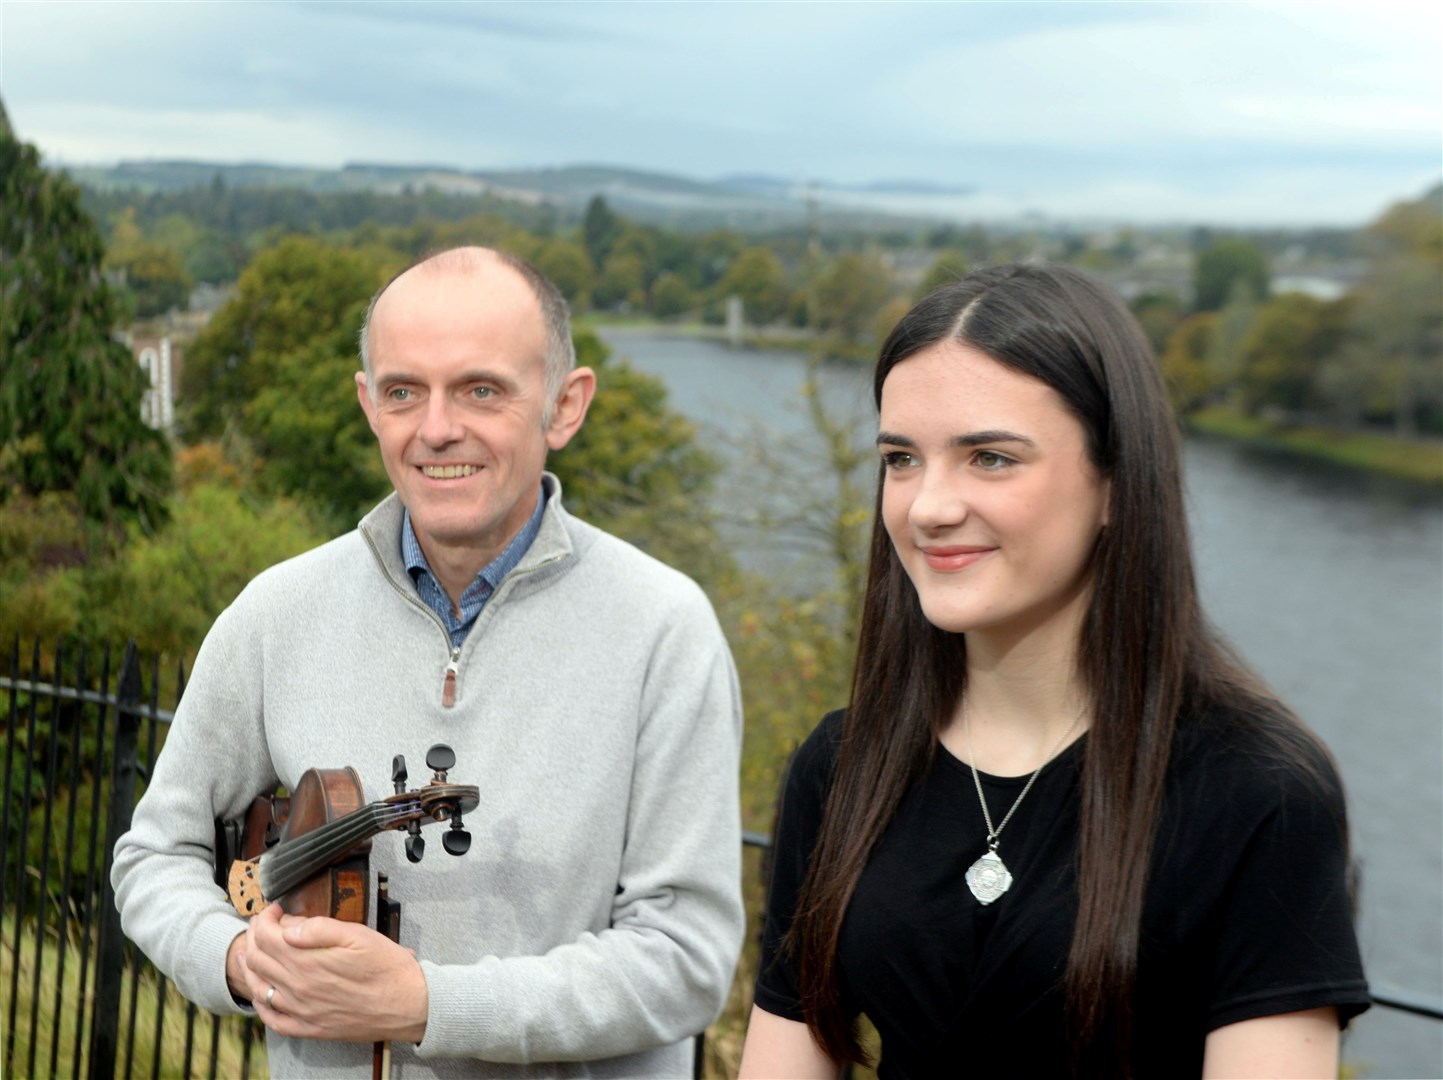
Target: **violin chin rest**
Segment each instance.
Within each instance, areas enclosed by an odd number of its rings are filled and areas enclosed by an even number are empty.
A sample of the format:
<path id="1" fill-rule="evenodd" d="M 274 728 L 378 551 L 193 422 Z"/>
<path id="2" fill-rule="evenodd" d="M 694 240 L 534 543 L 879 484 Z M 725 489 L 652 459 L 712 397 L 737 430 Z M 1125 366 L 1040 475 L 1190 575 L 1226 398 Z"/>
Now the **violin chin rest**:
<path id="1" fill-rule="evenodd" d="M 258 914 L 268 906 L 268 902 L 263 895 L 258 878 L 258 860 L 249 861 L 237 860 L 231 865 L 228 877 L 228 896 L 238 913 L 246 918 Z"/>

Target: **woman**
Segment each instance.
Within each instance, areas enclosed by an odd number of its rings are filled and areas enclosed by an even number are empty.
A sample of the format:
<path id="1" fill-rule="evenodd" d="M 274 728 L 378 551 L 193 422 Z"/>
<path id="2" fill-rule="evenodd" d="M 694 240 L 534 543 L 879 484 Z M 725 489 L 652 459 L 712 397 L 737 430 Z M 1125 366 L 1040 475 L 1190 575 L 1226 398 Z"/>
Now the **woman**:
<path id="1" fill-rule="evenodd" d="M 836 1076 L 840 1063 L 863 1060 L 854 1020 L 864 1011 L 882 1036 L 881 1076 L 1336 1076 L 1339 1027 L 1369 1004 L 1352 927 L 1341 787 L 1327 753 L 1220 640 L 1199 611 L 1185 522 L 1176 431 L 1155 362 L 1135 321 L 1101 285 L 1068 268 L 1014 265 L 978 271 L 928 297 L 903 318 L 884 344 L 874 377 L 882 466 L 869 575 L 849 708 L 827 717 L 797 753 L 784 790 L 761 970 L 741 1069 L 742 1077 Z"/>

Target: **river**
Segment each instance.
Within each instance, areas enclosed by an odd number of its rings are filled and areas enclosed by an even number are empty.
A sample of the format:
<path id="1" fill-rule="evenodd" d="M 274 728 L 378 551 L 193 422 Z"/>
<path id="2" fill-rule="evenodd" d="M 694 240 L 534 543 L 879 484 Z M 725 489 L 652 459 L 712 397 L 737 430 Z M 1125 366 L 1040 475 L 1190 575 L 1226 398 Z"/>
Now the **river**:
<path id="1" fill-rule="evenodd" d="M 1355 855 L 1361 867 L 1360 933 L 1369 979 L 1377 986 L 1443 997 L 1443 512 L 1443 496 L 1431 491 L 1214 440 L 1193 439 L 1186 444 L 1186 477 L 1191 525 L 1204 604 L 1215 622 L 1333 750 L 1347 786 Z M 779 442 L 806 434 L 808 424 L 800 393 L 806 361 L 797 354 L 732 348 L 720 343 L 629 328 L 601 328 L 601 338 L 637 369 L 663 378 L 674 407 L 698 424 L 700 441 L 727 462 L 717 496 L 724 514 L 759 486 L 740 449 L 775 433 Z M 1342 1056 L 1355 1075 L 1365 1077 L 1443 1077 L 1443 1023 L 1377 1007 L 1352 1024 Z M 868 397 L 869 373 L 842 366 L 826 370 L 827 399 L 836 410 L 851 410 L 864 440 L 876 434 Z M 741 552 L 749 567 L 807 582 L 820 564 L 803 553 L 760 543 Z"/>

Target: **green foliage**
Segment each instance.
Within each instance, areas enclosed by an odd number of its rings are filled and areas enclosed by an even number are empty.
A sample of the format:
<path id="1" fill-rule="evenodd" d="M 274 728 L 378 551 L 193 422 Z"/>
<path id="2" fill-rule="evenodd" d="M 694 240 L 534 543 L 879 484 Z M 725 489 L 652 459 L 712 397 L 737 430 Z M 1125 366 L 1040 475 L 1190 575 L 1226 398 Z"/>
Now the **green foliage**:
<path id="1" fill-rule="evenodd" d="M 1194 311 L 1217 311 L 1237 297 L 1239 288 L 1245 289 L 1252 302 L 1261 302 L 1269 297 L 1270 273 L 1266 257 L 1256 245 L 1242 238 L 1230 237 L 1216 240 L 1198 254 L 1194 270 Z"/>
<path id="2" fill-rule="evenodd" d="M 261 460 L 258 488 L 262 491 L 301 498 L 326 520 L 332 533 L 348 530 L 391 488 L 364 413 L 358 403 L 354 376 L 357 366 L 354 336 L 343 327 L 296 345 L 277 363 L 274 376 L 245 407 L 243 426 Z"/>
<path id="3" fill-rule="evenodd" d="M 395 256 L 388 264 L 373 252 L 339 249 L 305 237 L 289 237 L 259 254 L 238 280 L 237 295 L 219 310 L 188 350 L 182 389 L 187 434 L 193 437 L 218 437 L 228 421 L 242 421 L 246 407 L 267 387 L 276 383 L 279 371 L 294 361 L 293 351 L 315 337 L 350 334 L 353 344 L 368 300 L 403 260 Z"/>
<path id="4" fill-rule="evenodd" d="M 1184 317 L 1186 310 L 1181 298 L 1171 292 L 1147 292 L 1139 295 L 1130 303 L 1130 308 L 1149 341 L 1155 354 L 1160 357 L 1166 350 L 1169 339 Z"/>
<path id="5" fill-rule="evenodd" d="M 766 247 L 754 246 L 745 249 L 733 259 L 727 271 L 715 288 L 721 296 L 738 295 L 742 300 L 746 320 L 757 327 L 772 324 L 785 313 L 791 300 L 791 292 L 784 269 L 774 253 Z"/>
<path id="6" fill-rule="evenodd" d="M 185 377 L 187 427 L 191 434 L 215 438 L 228 431 L 244 440 L 257 457 L 258 490 L 305 499 L 335 532 L 348 528 L 389 489 L 366 419 L 356 400 L 354 373 L 358 369 L 357 336 L 369 299 L 402 260 L 395 253 L 375 246 L 348 251 L 296 236 L 260 254 L 241 277 L 237 295 L 220 310 L 190 348 Z"/>
<path id="7" fill-rule="evenodd" d="M 604 198 L 598 195 L 589 200 L 582 222 L 583 244 L 593 266 L 603 266 L 623 225 L 622 221 L 611 211 Z"/>
<path id="8" fill-rule="evenodd" d="M 137 537 L 128 546 L 123 557 L 92 574 L 90 624 L 97 639 L 115 641 L 134 640 L 144 654 L 184 655 L 194 650 L 218 614 L 234 600 L 246 583 L 263 569 L 318 545 L 328 537 L 300 507 L 286 499 L 259 501 L 228 485 L 204 482 L 178 498 L 171 524 L 153 537 Z"/>
<path id="9" fill-rule="evenodd" d="M 78 568 L 85 566 L 90 553 L 84 517 L 73 492 L 49 492 L 36 496 L 16 492 L 0 505 L 0 627 L 26 641 L 38 638 L 48 642 L 73 634 L 82 627 L 84 591 Z"/>
<path id="10" fill-rule="evenodd" d="M 834 334 L 846 345 L 856 344 L 872 331 L 877 317 L 890 298 L 892 291 L 892 276 L 886 265 L 875 255 L 845 253 L 836 258 L 817 281 L 813 317 L 818 328 Z"/>
<path id="11" fill-rule="evenodd" d="M 156 524 L 163 518 L 163 501 L 171 483 L 171 454 L 165 438 L 142 423 L 139 406 L 146 387 L 140 368 L 127 348 L 110 337 L 122 313 L 113 292 L 100 277 L 102 250 L 99 232 L 80 206 L 79 192 L 67 179 L 44 172 L 34 148 L 0 132 L 0 497 L 13 490 L 33 495 L 53 491 L 73 491 L 86 521 L 102 526 L 131 519 Z"/>
<path id="12" fill-rule="evenodd" d="M 1288 293 L 1276 297 L 1258 309 L 1255 319 L 1239 346 L 1242 365 L 1242 395 L 1244 410 L 1251 414 L 1266 408 L 1297 412 L 1316 409 L 1320 404 L 1317 396 L 1318 372 L 1325 358 L 1337 349 L 1344 330 L 1346 303 L 1328 303 L 1300 293 Z"/>
<path id="13" fill-rule="evenodd" d="M 1396 433 L 1407 440 L 1424 431 L 1443 434 L 1443 215 L 1434 192 L 1421 199 L 1392 206 L 1369 230 L 1377 252 L 1367 276 L 1355 291 L 1349 313 L 1346 342 L 1329 361 L 1321 375 L 1347 420 L 1368 418 L 1390 421 Z"/>
<path id="14" fill-rule="evenodd" d="M 133 300 L 135 316 L 147 318 L 185 307 L 194 282 L 185 269 L 180 246 L 191 241 L 194 228 L 184 219 L 173 214 L 158 225 L 157 232 L 163 231 L 176 238 L 176 246 L 145 238 L 135 224 L 133 210 L 128 209 L 114 230 L 105 260 L 106 267 L 120 276 L 125 290 Z"/>
<path id="15" fill-rule="evenodd" d="M 558 239 L 551 239 L 542 244 L 530 259 L 542 273 L 557 286 L 573 310 L 583 310 L 590 304 L 590 293 L 595 277 L 595 270 L 584 248 L 578 244 Z"/>
<path id="16" fill-rule="evenodd" d="M 912 295 L 914 300 L 920 300 L 943 286 L 953 283 L 969 272 L 971 267 L 968 258 L 961 250 L 943 250 L 919 282 Z"/>
<path id="17" fill-rule="evenodd" d="M 615 252 L 606 259 L 602 272 L 592 291 L 593 304 L 600 310 L 613 310 L 627 308 L 644 308 L 646 303 L 645 280 L 645 266 L 640 256 L 630 252 Z"/>
<path id="18" fill-rule="evenodd" d="M 1223 384 L 1208 364 L 1217 318 L 1214 313 L 1199 313 L 1187 317 L 1175 329 L 1161 358 L 1161 368 L 1174 409 L 1184 415 L 1201 407 L 1213 397 Z"/>
<path id="19" fill-rule="evenodd" d="M 652 311 L 658 318 L 669 319 L 686 314 L 697 307 L 698 299 L 694 292 L 680 275 L 672 272 L 664 272 L 655 281 L 652 291 Z"/>

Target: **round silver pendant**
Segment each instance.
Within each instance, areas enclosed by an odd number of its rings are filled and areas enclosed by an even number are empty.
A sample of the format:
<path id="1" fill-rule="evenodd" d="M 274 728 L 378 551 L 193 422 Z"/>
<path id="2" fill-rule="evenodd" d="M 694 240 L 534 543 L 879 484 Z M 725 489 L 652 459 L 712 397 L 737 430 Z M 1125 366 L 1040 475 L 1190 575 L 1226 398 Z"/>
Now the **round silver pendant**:
<path id="1" fill-rule="evenodd" d="M 989 850 L 976 860 L 966 873 L 965 878 L 971 892 L 981 905 L 988 905 L 995 901 L 1010 888 L 1013 878 L 1000 858 L 995 852 Z"/>

